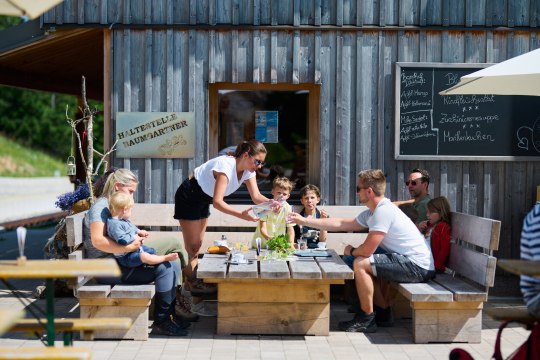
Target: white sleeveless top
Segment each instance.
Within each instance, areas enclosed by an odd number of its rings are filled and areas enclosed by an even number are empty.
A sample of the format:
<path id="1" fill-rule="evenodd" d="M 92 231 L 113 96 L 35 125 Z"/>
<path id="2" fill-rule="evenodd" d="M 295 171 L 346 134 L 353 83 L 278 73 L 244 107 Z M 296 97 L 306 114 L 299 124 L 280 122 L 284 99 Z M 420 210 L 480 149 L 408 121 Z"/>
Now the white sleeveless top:
<path id="1" fill-rule="evenodd" d="M 228 196 L 237 190 L 246 180 L 256 176 L 256 172 L 251 172 L 247 170 L 244 171 L 240 180 L 238 180 L 236 173 L 236 158 L 232 156 L 224 155 L 209 160 L 194 170 L 194 176 L 204 193 L 213 198 L 213 195 L 216 181 L 213 174 L 213 171 L 225 174 L 229 180 L 225 192 L 224 196 Z"/>

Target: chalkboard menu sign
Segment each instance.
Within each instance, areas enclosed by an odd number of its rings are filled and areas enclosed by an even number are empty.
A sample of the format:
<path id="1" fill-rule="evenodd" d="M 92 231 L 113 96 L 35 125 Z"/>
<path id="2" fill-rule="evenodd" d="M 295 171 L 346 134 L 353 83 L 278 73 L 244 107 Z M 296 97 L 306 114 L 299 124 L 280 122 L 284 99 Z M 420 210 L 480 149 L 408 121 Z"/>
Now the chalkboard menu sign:
<path id="1" fill-rule="evenodd" d="M 462 76 L 474 72 L 488 65 L 482 64 L 400 63 L 396 65 L 396 122 L 395 159 L 404 159 L 491 160 L 540 160 L 540 97 L 530 96 L 459 95 L 442 96 L 438 93 L 456 84 Z"/>

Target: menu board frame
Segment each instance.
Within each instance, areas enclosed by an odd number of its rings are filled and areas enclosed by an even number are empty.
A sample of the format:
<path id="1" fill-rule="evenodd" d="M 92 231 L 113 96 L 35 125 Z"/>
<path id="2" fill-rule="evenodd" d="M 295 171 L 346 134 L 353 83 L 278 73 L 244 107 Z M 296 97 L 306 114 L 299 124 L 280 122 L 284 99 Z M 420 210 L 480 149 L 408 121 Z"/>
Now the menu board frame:
<path id="1" fill-rule="evenodd" d="M 530 155 L 519 156 L 499 155 L 457 154 L 438 154 L 438 147 L 435 154 L 427 150 L 425 154 L 412 154 L 407 152 L 402 141 L 402 126 L 406 129 L 402 123 L 402 96 L 403 92 L 401 75 L 403 67 L 406 72 L 412 68 L 459 69 L 474 69 L 471 72 L 493 65 L 488 63 L 441 63 L 421 62 L 417 63 L 403 62 L 397 62 L 395 68 L 395 89 L 396 93 L 395 98 L 395 159 L 400 160 L 458 160 L 481 161 L 506 161 L 519 160 L 536 161 L 540 160 L 540 156 Z M 444 97 L 437 92 L 444 89 L 436 89 L 432 88 L 430 95 L 432 92 L 431 104 L 432 110 L 430 115 L 432 120 L 436 114 L 432 114 L 436 109 L 435 102 L 440 100 L 433 100 L 437 97 Z M 449 81 L 446 88 L 451 88 L 453 82 L 459 81 L 459 77 Z M 496 98 L 502 101 L 504 97 L 509 98 L 513 98 L 506 96 L 497 96 Z M 440 141 L 441 135 L 437 132 L 437 141 Z M 501 120 L 507 123 L 510 121 L 506 118 Z M 506 146 L 507 140 L 501 140 Z M 431 131 L 435 129 L 432 122 Z M 448 96 L 449 100 L 453 96 Z M 484 96 L 479 94 L 477 97 Z M 414 147 L 413 144 L 408 147 Z M 441 84 L 436 84 L 440 87 Z"/>

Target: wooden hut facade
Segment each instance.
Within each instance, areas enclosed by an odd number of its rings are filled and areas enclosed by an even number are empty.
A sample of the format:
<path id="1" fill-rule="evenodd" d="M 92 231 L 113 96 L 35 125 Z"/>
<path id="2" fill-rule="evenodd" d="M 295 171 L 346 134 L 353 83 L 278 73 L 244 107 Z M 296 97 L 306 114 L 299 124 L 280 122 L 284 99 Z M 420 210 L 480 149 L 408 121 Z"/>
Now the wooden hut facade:
<path id="1" fill-rule="evenodd" d="M 320 185 L 323 204 L 353 205 L 357 200 L 355 193 L 356 175 L 361 169 L 382 168 L 388 177 L 386 196 L 393 200 L 410 198 L 403 182 L 413 167 L 426 168 L 431 175 L 430 193 L 435 196 L 444 195 L 449 199 L 454 210 L 500 220 L 502 224 L 499 258 L 515 258 L 519 256 L 519 237 L 522 219 L 536 199 L 536 187 L 540 182 L 540 162 L 535 159 L 518 161 L 434 160 L 395 160 L 395 62 L 464 63 L 496 63 L 540 47 L 540 0 L 534 0 L 154 0 L 67 0 L 42 16 L 42 27 L 59 33 L 72 31 L 99 32 L 104 47 L 94 50 L 103 54 L 103 81 L 102 93 L 105 106 L 105 140 L 109 147 L 114 140 L 115 113 L 120 112 L 194 112 L 196 125 L 195 156 L 187 159 L 137 158 L 112 158 L 114 166 L 131 168 L 141 179 L 137 202 L 172 203 L 177 185 L 197 166 L 216 154 L 218 143 L 212 91 L 216 89 L 307 89 L 310 93 L 307 156 L 307 181 Z"/>

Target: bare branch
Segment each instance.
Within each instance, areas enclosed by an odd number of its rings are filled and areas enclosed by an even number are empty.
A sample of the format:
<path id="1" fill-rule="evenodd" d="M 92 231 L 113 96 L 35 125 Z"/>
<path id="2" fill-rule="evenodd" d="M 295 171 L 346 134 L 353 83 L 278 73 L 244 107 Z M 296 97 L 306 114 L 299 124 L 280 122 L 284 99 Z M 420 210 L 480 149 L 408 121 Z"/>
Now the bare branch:
<path id="1" fill-rule="evenodd" d="M 78 149 L 83 167 L 85 171 L 86 183 L 89 184 L 90 198 L 91 205 L 94 203 L 94 197 L 92 185 L 92 177 L 99 174 L 100 166 L 109 164 L 104 159 L 111 153 L 116 150 L 117 140 L 113 145 L 110 150 L 103 154 L 93 148 L 93 117 L 99 113 L 98 108 L 91 109 L 89 108 L 86 97 L 86 92 L 85 77 L 82 75 L 81 93 L 83 106 L 78 108 L 82 115 L 82 118 L 75 120 L 71 119 L 68 114 L 68 108 L 66 105 L 66 118 L 68 123 L 72 128 L 74 133 L 76 134 Z M 82 140 L 76 128 L 82 121 L 86 132 L 87 148 L 87 158 L 84 157 L 83 146 Z M 94 153 L 98 154 L 101 158 L 95 170 L 93 170 L 93 161 Z"/>
<path id="2" fill-rule="evenodd" d="M 116 150 L 116 145 L 118 141 L 118 138 L 112 146 L 111 149 L 104 154 L 98 164 L 96 168 L 95 174 L 97 175 L 99 171 L 99 169 L 102 163 L 108 164 L 107 163 L 105 160 L 107 156 Z M 95 152 L 97 152 L 96 150 Z"/>

